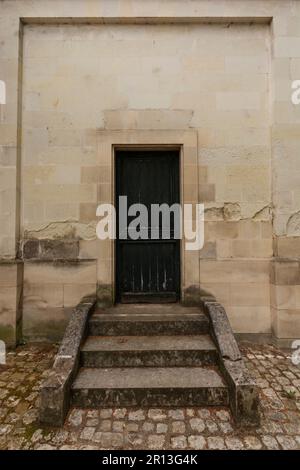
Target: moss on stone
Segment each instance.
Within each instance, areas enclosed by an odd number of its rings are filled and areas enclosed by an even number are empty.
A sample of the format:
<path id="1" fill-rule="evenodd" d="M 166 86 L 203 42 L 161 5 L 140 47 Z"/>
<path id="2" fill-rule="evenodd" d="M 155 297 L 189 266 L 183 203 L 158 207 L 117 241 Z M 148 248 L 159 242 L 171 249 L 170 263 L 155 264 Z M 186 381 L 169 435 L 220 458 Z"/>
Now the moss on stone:
<path id="1" fill-rule="evenodd" d="M 188 306 L 197 306 L 201 304 L 201 295 L 199 286 L 193 285 L 192 285 L 184 289 L 183 296 L 183 305 Z"/>
<path id="2" fill-rule="evenodd" d="M 100 307 L 109 307 L 113 305 L 113 290 L 111 285 L 107 284 L 98 284 L 97 289 L 97 306 Z"/>
<path id="3" fill-rule="evenodd" d="M 0 340 L 4 341 L 6 343 L 7 347 L 15 347 L 16 345 L 16 331 L 13 327 L 12 325 L 0 325 Z"/>

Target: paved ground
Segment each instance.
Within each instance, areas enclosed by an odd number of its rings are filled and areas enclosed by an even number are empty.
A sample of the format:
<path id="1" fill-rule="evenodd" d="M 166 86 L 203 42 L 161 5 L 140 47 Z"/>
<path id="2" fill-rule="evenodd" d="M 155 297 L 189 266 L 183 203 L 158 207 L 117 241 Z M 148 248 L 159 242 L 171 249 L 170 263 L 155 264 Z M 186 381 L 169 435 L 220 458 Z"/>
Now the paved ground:
<path id="1" fill-rule="evenodd" d="M 39 426 L 37 416 L 39 387 L 52 363 L 56 348 L 48 345 L 32 345 L 18 348 L 16 352 L 8 353 L 7 366 L 0 366 L 0 449 L 168 449 L 300 449 L 300 368 L 293 365 L 288 354 L 269 346 L 243 346 L 242 350 L 249 366 L 256 376 L 261 390 L 262 424 L 258 429 L 240 431 L 234 428 L 230 415 L 226 409 L 202 408 L 166 409 L 135 409 L 71 410 L 66 423 L 63 429 L 43 428 Z"/>

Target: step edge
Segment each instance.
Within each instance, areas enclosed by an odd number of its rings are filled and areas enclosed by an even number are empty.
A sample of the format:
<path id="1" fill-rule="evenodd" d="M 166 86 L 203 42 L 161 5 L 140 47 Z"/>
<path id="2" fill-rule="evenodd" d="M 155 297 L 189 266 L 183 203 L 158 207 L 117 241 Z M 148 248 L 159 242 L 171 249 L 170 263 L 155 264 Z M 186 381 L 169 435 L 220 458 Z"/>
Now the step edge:
<path id="1" fill-rule="evenodd" d="M 212 346 L 211 347 L 195 348 L 184 349 L 180 348 L 172 349 L 171 348 L 165 349 L 160 348 L 134 349 L 127 349 L 123 348 L 115 349 L 87 349 L 83 348 L 80 350 L 80 354 L 87 354 L 110 353 L 147 353 L 145 352 L 153 353 L 157 352 L 158 353 L 167 353 L 165 352 L 174 353 L 179 353 L 177 352 L 184 353 L 218 353 L 216 347 Z"/>
<path id="2" fill-rule="evenodd" d="M 168 347 L 164 348 L 162 346 L 156 347 L 154 344 L 150 346 L 140 347 L 128 346 L 130 347 L 123 347 L 122 343 L 118 344 L 112 348 L 106 348 L 100 344 L 103 338 L 121 338 L 128 339 L 128 342 L 134 341 L 130 339 L 137 337 L 132 335 L 118 335 L 114 336 L 98 335 L 89 335 L 81 347 L 80 352 L 83 353 L 89 353 L 110 352 L 114 353 L 119 352 L 190 352 L 217 352 L 217 349 L 213 341 L 209 335 L 202 334 L 204 335 L 166 335 L 163 337 L 174 338 L 174 342 L 178 342 L 178 338 L 182 338 L 182 340 L 188 338 L 187 342 L 192 336 L 196 342 L 198 337 L 205 337 L 205 342 L 209 343 L 201 346 L 201 338 L 199 341 L 199 347 L 193 346 L 186 348 L 176 347 L 172 348 Z M 137 335 L 141 338 L 161 338 L 161 335 Z M 90 338 L 93 338 L 95 347 L 90 346 Z M 95 345 L 96 342 L 100 343 Z M 111 339 L 112 342 L 115 341 Z"/>
<path id="3" fill-rule="evenodd" d="M 99 384 L 87 386 L 82 386 L 85 384 L 78 384 L 78 381 L 83 372 L 87 371 L 91 371 L 90 373 L 95 376 L 96 372 L 100 370 L 113 371 L 116 375 L 121 372 L 129 371 L 134 374 L 135 371 L 137 374 L 140 369 L 139 367 L 112 367 L 104 368 L 82 367 L 79 370 L 78 374 L 73 383 L 71 389 L 74 390 L 122 390 L 131 390 L 138 389 L 136 390 L 163 389 L 185 389 L 223 389 L 228 390 L 228 386 L 224 380 L 223 376 L 219 371 L 210 367 L 200 366 L 198 367 L 145 367 L 145 369 L 152 372 L 156 372 L 160 369 L 170 373 L 173 370 L 183 369 L 187 370 L 193 369 L 197 369 L 198 373 L 201 371 L 209 370 L 215 373 L 216 377 L 215 379 L 219 382 L 217 385 L 209 385 L 179 386 L 161 386 L 157 387 L 153 386 L 143 386 L 139 387 L 135 386 L 130 387 L 126 386 L 119 387 L 117 386 L 109 387 L 106 383 L 99 387 Z"/>

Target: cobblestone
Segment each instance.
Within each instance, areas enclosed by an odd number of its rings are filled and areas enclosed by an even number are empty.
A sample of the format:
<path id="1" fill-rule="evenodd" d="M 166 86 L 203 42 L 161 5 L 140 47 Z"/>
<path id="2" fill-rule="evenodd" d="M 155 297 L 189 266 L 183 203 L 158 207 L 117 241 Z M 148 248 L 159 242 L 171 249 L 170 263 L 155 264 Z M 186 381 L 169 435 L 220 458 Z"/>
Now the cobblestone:
<path id="1" fill-rule="evenodd" d="M 263 444 L 262 443 L 256 436 L 246 436 L 244 439 L 246 449 L 256 450 L 260 450 L 261 449 Z"/>
<path id="2" fill-rule="evenodd" d="M 212 450 L 222 450 L 226 448 L 225 446 L 224 439 L 220 437 L 208 437 L 207 442 L 208 440 L 208 448 Z"/>
<path id="3" fill-rule="evenodd" d="M 156 430 L 157 429 L 156 433 L 157 432 L 159 434 L 166 434 L 168 429 L 168 426 L 164 423 L 159 423 L 158 422 Z"/>
<path id="4" fill-rule="evenodd" d="M 182 421 L 174 421 L 176 422 L 172 422 L 172 426 L 171 430 L 173 434 L 184 434 L 185 432 L 185 423 Z"/>
<path id="5" fill-rule="evenodd" d="M 188 437 L 188 439 L 189 447 L 193 449 L 199 450 L 204 449 L 206 445 L 206 441 L 204 437 L 202 436 L 196 436 L 192 435 Z"/>
<path id="6" fill-rule="evenodd" d="M 190 421 L 190 425 L 192 430 L 198 433 L 201 433 L 205 428 L 205 424 L 203 420 L 199 418 L 192 418 Z"/>
<path id="7" fill-rule="evenodd" d="M 171 440 L 171 445 L 172 449 L 186 449 L 187 447 L 187 439 L 183 434 L 182 436 L 172 437 Z"/>
<path id="8" fill-rule="evenodd" d="M 288 353 L 267 345 L 261 346 L 247 344 L 241 347 L 247 365 L 257 379 L 260 390 L 261 406 L 261 427 L 253 429 L 240 429 L 235 426 L 228 409 L 211 407 L 167 409 L 153 408 L 120 408 L 95 410 L 91 409 L 71 409 L 63 428 L 43 428 L 38 421 L 39 387 L 49 372 L 56 350 L 56 346 L 44 345 L 29 345 L 20 347 L 15 351 L 8 354 L 6 366 L 0 366 L 0 449 L 179 449 L 300 449 L 300 368 L 292 364 Z"/>

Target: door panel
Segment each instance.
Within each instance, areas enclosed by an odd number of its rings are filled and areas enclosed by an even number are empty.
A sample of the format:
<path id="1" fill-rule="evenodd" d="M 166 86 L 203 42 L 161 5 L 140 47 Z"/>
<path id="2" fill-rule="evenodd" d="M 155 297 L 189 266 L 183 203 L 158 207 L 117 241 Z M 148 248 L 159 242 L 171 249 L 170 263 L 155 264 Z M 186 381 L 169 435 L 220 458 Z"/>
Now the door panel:
<path id="1" fill-rule="evenodd" d="M 180 274 L 179 270 L 180 260 L 180 240 L 174 238 L 174 217 L 170 217 L 170 230 L 162 230 L 161 218 L 158 224 L 158 238 L 151 241 L 151 204 L 161 204 L 166 203 L 170 206 L 175 203 L 179 203 L 179 157 L 177 152 L 132 151 L 132 152 L 119 151 L 116 155 L 116 187 L 117 215 L 119 208 L 118 200 L 119 196 L 127 196 L 128 208 L 131 204 L 142 203 L 147 207 L 149 216 L 148 227 L 148 239 L 131 240 L 130 238 L 124 240 L 119 238 L 119 224 L 117 218 L 117 238 L 116 247 L 117 261 L 116 266 L 117 300 L 124 302 L 147 302 L 176 301 L 179 297 Z M 128 225 L 136 216 L 127 217 Z"/>

